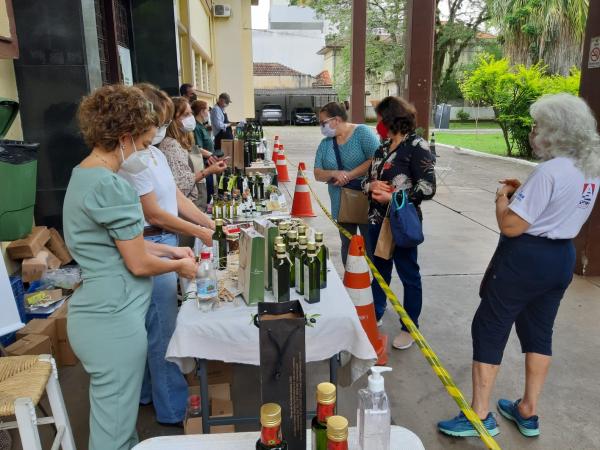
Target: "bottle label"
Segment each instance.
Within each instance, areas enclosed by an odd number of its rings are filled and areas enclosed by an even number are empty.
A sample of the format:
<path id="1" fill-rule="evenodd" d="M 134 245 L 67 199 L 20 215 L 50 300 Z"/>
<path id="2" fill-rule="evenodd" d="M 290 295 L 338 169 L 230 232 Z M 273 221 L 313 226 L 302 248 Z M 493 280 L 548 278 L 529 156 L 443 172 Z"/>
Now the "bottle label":
<path id="1" fill-rule="evenodd" d="M 280 431 L 280 427 L 262 427 L 261 436 L 261 443 L 270 446 L 280 445 L 282 441 Z"/>
<path id="2" fill-rule="evenodd" d="M 217 287 L 214 279 L 208 278 L 202 278 L 197 280 L 197 297 L 202 300 L 207 300 L 216 297 L 217 293 Z"/>
<path id="3" fill-rule="evenodd" d="M 302 270 L 302 261 L 297 256 L 295 259 L 295 287 L 298 292 L 300 292 L 301 285 L 303 273 Z"/>
<path id="4" fill-rule="evenodd" d="M 326 405 L 324 404 L 318 403 L 317 408 L 317 418 L 320 423 L 325 424 L 327 423 L 327 419 L 332 416 L 335 415 L 335 403 L 330 404 Z"/>
<path id="5" fill-rule="evenodd" d="M 277 302 L 279 301 L 279 297 L 278 292 L 279 294 L 278 279 L 278 272 L 277 268 L 273 265 L 272 272 L 272 288 L 275 300 Z"/>
<path id="6" fill-rule="evenodd" d="M 309 300 L 310 294 L 309 296 L 310 290 L 310 268 L 309 264 L 304 264 L 304 274 L 303 272 L 304 278 L 304 298 L 305 300 Z"/>
<path id="7" fill-rule="evenodd" d="M 218 268 L 219 262 L 219 242 L 217 239 L 213 239 L 213 265 L 217 268 Z"/>
<path id="8" fill-rule="evenodd" d="M 335 442 L 328 440 L 327 446 L 327 450 L 348 450 L 348 445 L 347 441 L 341 442 Z"/>

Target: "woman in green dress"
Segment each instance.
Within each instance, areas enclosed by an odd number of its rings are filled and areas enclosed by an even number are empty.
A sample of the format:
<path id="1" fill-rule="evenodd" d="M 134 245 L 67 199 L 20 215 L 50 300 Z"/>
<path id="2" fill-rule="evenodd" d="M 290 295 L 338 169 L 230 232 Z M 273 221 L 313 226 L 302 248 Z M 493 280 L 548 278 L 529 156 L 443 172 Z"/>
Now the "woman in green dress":
<path id="1" fill-rule="evenodd" d="M 92 151 L 73 171 L 66 193 L 63 210 L 63 222 L 67 246 L 81 268 L 83 283 L 70 300 L 68 319 L 68 335 L 72 346 L 90 377 L 90 450 L 128 450 L 137 443 L 136 423 L 147 350 L 145 320 L 152 289 L 151 276 L 174 271 L 187 278 L 195 276 L 196 266 L 191 250 L 150 243 L 143 240 L 144 219 L 138 195 L 128 183 L 116 174 L 119 169 L 138 174 L 147 167 L 144 152 L 155 136 L 158 119 L 152 107 L 138 88 L 119 85 L 102 87 L 83 99 L 78 112 L 79 123 L 84 139 Z"/>

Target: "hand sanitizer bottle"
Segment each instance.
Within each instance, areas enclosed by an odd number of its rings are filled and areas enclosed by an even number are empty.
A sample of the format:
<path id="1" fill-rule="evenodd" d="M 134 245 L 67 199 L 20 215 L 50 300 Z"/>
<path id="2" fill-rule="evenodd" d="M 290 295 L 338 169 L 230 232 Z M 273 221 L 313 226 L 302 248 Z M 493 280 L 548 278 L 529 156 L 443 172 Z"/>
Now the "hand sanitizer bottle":
<path id="1" fill-rule="evenodd" d="M 368 378 L 368 388 L 359 390 L 358 395 L 358 400 L 357 421 L 359 450 L 390 450 L 391 415 L 388 398 L 384 388 L 384 379 L 381 374 L 392 370 L 392 368 L 375 366 L 371 368 L 371 374 Z"/>

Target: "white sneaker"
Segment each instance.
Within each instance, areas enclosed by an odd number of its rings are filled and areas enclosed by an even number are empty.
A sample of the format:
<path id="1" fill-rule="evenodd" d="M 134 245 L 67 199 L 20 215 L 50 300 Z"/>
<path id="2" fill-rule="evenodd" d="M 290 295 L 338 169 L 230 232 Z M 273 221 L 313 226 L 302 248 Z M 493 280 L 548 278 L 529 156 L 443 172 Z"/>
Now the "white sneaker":
<path id="1" fill-rule="evenodd" d="M 384 324 L 383 323 L 382 319 L 381 319 L 377 321 L 377 326 L 380 327 Z"/>
<path id="2" fill-rule="evenodd" d="M 392 344 L 393 348 L 400 350 L 404 350 L 410 348 L 414 342 L 414 340 L 410 334 L 406 331 L 402 330 L 398 336 L 394 339 Z"/>

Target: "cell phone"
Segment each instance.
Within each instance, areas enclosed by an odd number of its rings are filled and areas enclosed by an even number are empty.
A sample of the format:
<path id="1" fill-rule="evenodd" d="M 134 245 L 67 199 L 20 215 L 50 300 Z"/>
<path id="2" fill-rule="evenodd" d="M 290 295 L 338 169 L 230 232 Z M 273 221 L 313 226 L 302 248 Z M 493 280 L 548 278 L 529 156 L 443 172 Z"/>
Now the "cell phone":
<path id="1" fill-rule="evenodd" d="M 336 179 L 334 178 L 330 178 L 327 182 L 327 184 L 334 184 L 336 181 Z"/>
<path id="2" fill-rule="evenodd" d="M 226 156 L 221 159 L 222 161 L 226 161 L 232 158 L 230 157 L 232 156 Z"/>

